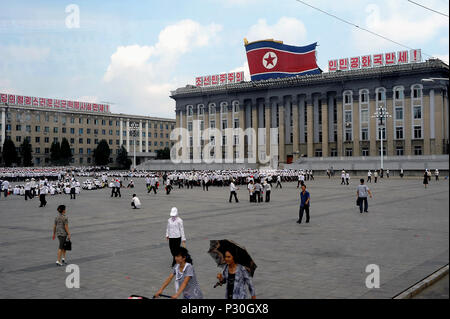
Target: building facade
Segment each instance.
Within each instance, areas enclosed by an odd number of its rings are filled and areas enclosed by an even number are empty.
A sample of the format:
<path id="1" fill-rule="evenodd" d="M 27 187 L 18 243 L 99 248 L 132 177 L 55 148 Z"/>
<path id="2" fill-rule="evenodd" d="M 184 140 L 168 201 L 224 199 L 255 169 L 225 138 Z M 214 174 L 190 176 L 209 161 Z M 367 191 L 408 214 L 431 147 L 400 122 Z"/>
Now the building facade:
<path id="1" fill-rule="evenodd" d="M 61 142 L 64 137 L 68 140 L 73 154 L 72 165 L 82 166 L 89 165 L 94 165 L 93 156 L 94 149 L 103 138 L 107 141 L 111 151 L 110 163 L 114 163 L 122 145 L 128 150 L 128 157 L 132 158 L 134 153 L 134 141 L 136 141 L 136 164 L 146 159 L 156 157 L 155 151 L 173 146 L 170 140 L 170 134 L 175 125 L 174 119 L 111 113 L 107 112 L 103 113 L 84 111 L 69 110 L 22 106 L 6 103 L 0 103 L 0 141 L 2 148 L 5 139 L 12 139 L 18 151 L 24 139 L 28 139 L 32 146 L 33 166 L 50 166 L 50 147 L 53 142 Z M 133 121 L 137 126 L 137 131 L 135 139 L 131 134 L 130 125 Z"/>
<path id="2" fill-rule="evenodd" d="M 437 59 L 431 59 L 425 62 L 328 73 L 299 77 L 259 81 L 200 88 L 190 85 L 171 92 L 171 96 L 176 102 L 176 126 L 186 128 L 190 136 L 185 140 L 192 156 L 193 151 L 192 130 L 193 121 L 199 120 L 201 129 L 216 128 L 222 131 L 228 128 L 241 129 L 253 128 L 257 134 L 266 133 L 262 143 L 258 142 L 258 150 L 270 155 L 270 128 L 278 128 L 278 163 L 289 163 L 301 157 L 344 157 L 377 156 L 381 154 L 381 138 L 383 138 L 383 153 L 388 156 L 448 154 L 449 125 L 448 96 L 448 65 Z M 253 138 L 240 139 L 235 136 L 231 140 L 234 158 L 239 157 L 239 144 L 244 142 L 244 157 L 248 158 Z M 374 116 L 379 107 L 384 107 L 392 117 L 386 118 L 383 126 Z M 216 145 L 225 149 L 228 143 L 225 138 Z M 256 140 L 261 141 L 259 135 Z"/>

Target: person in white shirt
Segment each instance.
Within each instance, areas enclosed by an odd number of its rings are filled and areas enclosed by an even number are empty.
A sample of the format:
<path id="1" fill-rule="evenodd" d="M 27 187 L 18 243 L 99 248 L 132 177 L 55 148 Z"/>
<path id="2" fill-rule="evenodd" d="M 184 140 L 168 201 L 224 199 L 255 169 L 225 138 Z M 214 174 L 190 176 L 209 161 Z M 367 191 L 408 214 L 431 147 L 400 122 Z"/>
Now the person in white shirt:
<path id="1" fill-rule="evenodd" d="M 367 182 L 370 182 L 371 184 L 371 179 L 372 173 L 369 169 L 368 174 Z"/>
<path id="2" fill-rule="evenodd" d="M 171 190 L 172 190 L 171 180 L 168 177 L 165 182 L 165 184 L 166 194 L 169 195 Z"/>
<path id="3" fill-rule="evenodd" d="M 277 182 L 276 187 L 277 189 L 279 185 L 281 189 L 282 188 L 281 181 L 281 175 L 278 175 L 277 178 Z"/>
<path id="4" fill-rule="evenodd" d="M 45 207 L 47 203 L 46 198 L 45 198 L 49 191 L 47 184 L 48 183 L 45 183 L 40 186 L 39 191 L 40 206 L 38 207 Z"/>
<path id="5" fill-rule="evenodd" d="M 439 179 L 439 173 L 438 169 L 435 169 L 435 180 L 438 181 Z"/>
<path id="6" fill-rule="evenodd" d="M 268 182 L 266 181 L 265 180 L 263 185 L 266 196 L 265 202 L 270 202 L 271 187 L 270 184 L 266 183 Z"/>
<path id="7" fill-rule="evenodd" d="M 229 201 L 231 204 L 233 195 L 235 199 L 236 204 L 237 203 L 239 202 L 237 197 L 236 190 L 240 189 L 235 186 L 235 182 L 234 179 L 233 179 L 230 184 L 230 194 Z"/>
<path id="8" fill-rule="evenodd" d="M 175 265 L 175 255 L 182 242 L 184 247 L 185 245 L 186 239 L 184 231 L 183 223 L 182 219 L 178 215 L 178 211 L 176 207 L 172 207 L 170 214 L 170 218 L 168 220 L 166 232 L 166 238 L 169 242 L 169 246 L 172 256 L 173 256 L 172 267 Z"/>
<path id="9" fill-rule="evenodd" d="M 132 209 L 137 209 L 141 208 L 141 203 L 139 199 L 136 195 L 137 194 L 133 194 L 131 205 L 134 208 Z"/>
<path id="10" fill-rule="evenodd" d="M 157 194 L 156 189 L 156 181 L 157 181 L 155 177 L 153 175 L 150 179 L 150 187 L 148 188 L 148 192 L 146 193 L 150 193 L 153 188 L 154 194 Z"/>
<path id="11" fill-rule="evenodd" d="M 350 177 L 349 173 L 347 172 L 345 176 L 346 181 L 346 185 L 349 185 L 349 181 Z"/>
<path id="12" fill-rule="evenodd" d="M 346 175 L 345 171 L 342 171 L 341 178 L 341 185 L 345 185 L 345 179 Z"/>
<path id="13" fill-rule="evenodd" d="M 28 198 L 32 199 L 31 190 L 31 184 L 29 179 L 26 180 L 25 189 L 25 200 L 28 200 Z"/>

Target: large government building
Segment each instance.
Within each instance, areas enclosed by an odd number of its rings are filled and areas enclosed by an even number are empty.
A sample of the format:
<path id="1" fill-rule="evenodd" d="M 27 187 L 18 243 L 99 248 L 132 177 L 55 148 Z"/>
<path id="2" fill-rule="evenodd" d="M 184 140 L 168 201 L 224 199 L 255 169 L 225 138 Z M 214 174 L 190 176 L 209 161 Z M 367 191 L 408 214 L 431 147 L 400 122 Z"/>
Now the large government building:
<path id="1" fill-rule="evenodd" d="M 166 147 L 171 147 L 173 143 L 170 139 L 170 133 L 176 124 L 174 119 L 110 113 L 108 108 L 103 109 L 103 104 L 101 111 L 97 108 L 76 109 L 73 105 L 85 104 L 81 102 L 67 102 L 67 106 L 59 105 L 60 100 L 40 99 L 36 98 L 35 106 L 32 102 L 34 98 L 29 98 L 31 105 L 26 106 L 24 102 L 28 97 L 5 94 L 1 94 L 0 111 L 1 118 L 0 127 L 0 147 L 6 139 L 11 139 L 15 144 L 18 150 L 24 139 L 28 139 L 32 146 L 33 166 L 50 166 L 50 148 L 53 141 L 61 142 L 64 137 L 68 140 L 73 154 L 72 165 L 93 165 L 93 153 L 99 142 L 104 138 L 108 143 L 111 151 L 110 162 L 115 162 L 119 150 L 123 144 L 128 152 L 128 156 L 132 159 L 134 152 L 134 140 L 136 140 L 136 152 L 137 164 L 142 161 L 156 156 L 155 152 Z M 136 137 L 132 136 L 129 123 L 136 123 Z"/>
<path id="2" fill-rule="evenodd" d="M 187 128 L 191 139 L 186 139 L 192 159 L 192 133 L 193 121 L 199 120 L 201 129 L 217 128 L 223 131 L 228 128 L 263 128 L 269 137 L 269 128 L 278 128 L 278 163 L 289 163 L 303 157 L 345 157 L 378 156 L 383 152 L 388 156 L 425 155 L 448 154 L 449 129 L 448 86 L 449 66 L 437 58 L 425 62 L 360 69 L 348 71 L 328 72 L 316 75 L 228 84 L 211 87 L 199 87 L 188 85 L 171 92 L 171 96 L 176 102 L 176 115 L 177 127 Z M 235 137 L 228 143 L 233 143 L 233 157 L 239 157 L 239 144 L 245 141 L 244 158 L 249 158 L 251 139 L 247 138 L 242 141 Z M 383 126 L 375 116 L 380 107 L 384 107 L 389 115 Z M 269 145 L 274 142 L 264 138 L 258 149 L 269 153 Z M 217 145 L 225 149 L 228 141 L 224 138 Z M 383 138 L 383 151 L 381 147 L 381 138 Z"/>

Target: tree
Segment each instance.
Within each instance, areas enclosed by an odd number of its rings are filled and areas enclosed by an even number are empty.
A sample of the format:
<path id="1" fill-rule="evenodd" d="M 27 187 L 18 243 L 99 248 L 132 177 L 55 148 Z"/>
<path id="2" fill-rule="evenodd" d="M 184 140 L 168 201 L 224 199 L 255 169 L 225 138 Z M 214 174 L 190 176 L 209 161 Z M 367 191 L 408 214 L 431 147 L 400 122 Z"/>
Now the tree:
<path id="1" fill-rule="evenodd" d="M 131 165 L 132 161 L 128 157 L 128 153 L 123 144 L 119 150 L 117 157 L 117 162 L 121 168 L 125 169 L 129 169 Z"/>
<path id="2" fill-rule="evenodd" d="M 61 154 L 61 163 L 64 165 L 69 165 L 73 156 L 73 154 L 72 154 L 68 140 L 64 137 L 62 140 L 61 145 L 60 156 Z"/>
<path id="3" fill-rule="evenodd" d="M 24 167 L 28 167 L 33 165 L 32 160 L 32 147 L 28 139 L 26 137 L 20 147 L 20 153 L 22 160 L 22 164 Z"/>
<path id="4" fill-rule="evenodd" d="M 94 161 L 96 165 L 100 165 L 101 166 L 106 165 L 109 163 L 110 149 L 108 144 L 106 140 L 102 139 L 99 143 L 97 147 L 94 151 Z"/>
<path id="5" fill-rule="evenodd" d="M 61 155 L 61 147 L 59 142 L 54 142 L 51 144 L 50 153 L 50 158 L 53 165 L 56 165 L 60 163 Z"/>
<path id="6" fill-rule="evenodd" d="M 11 167 L 12 163 L 16 163 L 18 159 L 17 153 L 15 145 L 13 141 L 9 139 L 6 139 L 4 143 L 2 153 L 3 160 L 5 164 L 6 167 Z"/>
<path id="7" fill-rule="evenodd" d="M 157 155 L 156 159 L 170 159 L 170 149 L 167 147 L 163 148 L 165 149 L 159 150 L 156 151 Z"/>

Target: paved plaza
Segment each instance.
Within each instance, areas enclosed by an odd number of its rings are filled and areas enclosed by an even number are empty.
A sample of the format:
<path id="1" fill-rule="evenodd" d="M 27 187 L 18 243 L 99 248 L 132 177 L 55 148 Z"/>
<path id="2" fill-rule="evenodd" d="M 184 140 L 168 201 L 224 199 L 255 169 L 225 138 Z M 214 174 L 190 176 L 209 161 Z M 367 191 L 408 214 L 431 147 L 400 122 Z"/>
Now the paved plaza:
<path id="1" fill-rule="evenodd" d="M 422 177 L 403 179 L 396 178 L 382 179 L 376 184 L 368 184 L 375 196 L 369 202 L 369 213 L 361 214 L 355 204 L 357 177 L 353 177 L 349 186 L 340 185 L 340 180 L 338 176 L 331 179 L 320 177 L 306 183 L 311 194 L 311 223 L 297 225 L 299 199 L 296 183 L 283 183 L 283 189 L 273 187 L 271 203 L 249 203 L 245 185 L 238 192 L 239 203 L 228 203 L 229 187 L 211 187 L 207 193 L 198 187 L 192 190 L 175 188 L 169 196 L 160 189 L 157 195 L 146 193 L 144 179 L 136 180 L 136 189 L 122 189 L 122 198 L 110 198 L 110 189 L 84 191 L 72 201 L 69 195 L 47 196 L 47 207 L 38 209 L 39 199 L 25 201 L 23 197 L 15 196 L 0 199 L 0 298 L 126 298 L 132 294 L 150 296 L 157 291 L 171 271 L 171 258 L 165 231 L 171 207 L 176 206 L 184 223 L 188 249 L 192 256 L 197 277 L 205 298 L 224 298 L 225 287 L 213 288 L 219 269 L 208 253 L 210 239 L 230 239 L 246 247 L 257 265 L 254 280 L 257 298 L 391 298 L 449 262 L 449 180 L 431 181 L 426 190 L 422 183 Z M 81 287 L 77 289 L 67 289 L 65 283 L 67 275 L 64 267 L 56 267 L 57 240 L 52 241 L 52 226 L 58 204 L 66 204 L 74 251 L 68 252 L 68 263 L 78 265 L 80 269 Z M 366 267 L 371 263 L 380 267 L 380 289 L 366 288 Z M 138 194 L 144 208 L 133 211 L 130 206 L 132 193 Z M 166 288 L 165 294 L 174 294 L 174 282 Z"/>

